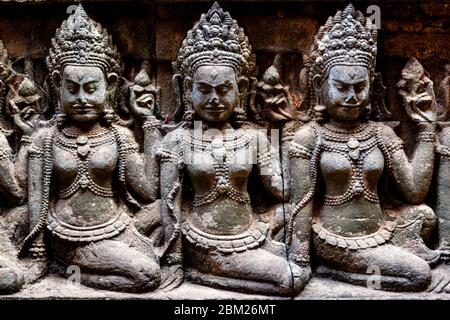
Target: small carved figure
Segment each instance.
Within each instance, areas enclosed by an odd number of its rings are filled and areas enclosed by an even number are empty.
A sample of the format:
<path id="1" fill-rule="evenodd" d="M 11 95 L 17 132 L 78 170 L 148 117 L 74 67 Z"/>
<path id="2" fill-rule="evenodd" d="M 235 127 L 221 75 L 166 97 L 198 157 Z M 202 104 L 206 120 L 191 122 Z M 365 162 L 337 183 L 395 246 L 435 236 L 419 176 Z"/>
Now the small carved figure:
<path id="1" fill-rule="evenodd" d="M 279 159 L 270 146 L 266 135 L 253 129 L 244 129 L 245 112 L 248 78 L 253 72 L 255 59 L 243 29 L 215 2 L 211 8 L 187 34 L 174 65 L 175 76 L 183 86 L 181 100 L 184 108 L 184 118 L 180 127 L 170 133 L 164 138 L 160 152 L 161 170 L 161 191 L 167 243 L 166 261 L 173 265 L 173 270 L 180 271 L 182 265 L 189 279 L 198 283 L 250 293 L 289 295 L 302 289 L 310 276 L 309 264 L 300 266 L 288 263 L 284 244 L 272 240 L 270 234 L 270 221 L 265 222 L 255 213 L 248 190 L 250 179 L 258 179 L 270 197 L 282 202 L 282 184 Z M 194 120 L 199 120 L 200 125 L 192 127 Z"/>
<path id="2" fill-rule="evenodd" d="M 262 80 L 257 83 L 258 91 L 256 97 L 256 103 L 259 107 L 262 119 L 273 122 L 279 122 L 283 121 L 285 122 L 293 119 L 293 107 L 289 91 L 289 86 L 283 85 L 279 72 L 277 69 L 277 65 L 276 61 L 280 60 L 280 55 L 277 55 L 274 59 L 274 63 L 264 72 Z"/>
<path id="3" fill-rule="evenodd" d="M 29 209 L 30 233 L 24 242 L 22 252 L 33 251 L 41 261 L 40 272 L 45 272 L 47 247 L 43 232 L 48 231 L 52 250 L 52 256 L 64 266 L 77 265 L 81 270 L 81 284 L 101 289 L 132 292 L 143 292 L 155 289 L 160 283 L 161 273 L 157 256 L 150 240 L 138 232 L 133 222 L 133 215 L 143 204 L 155 201 L 159 186 L 157 161 L 152 155 L 153 139 L 158 123 L 149 107 L 144 102 L 135 116 L 145 118 L 143 127 L 152 139 L 144 138 L 144 158 L 139 153 L 139 148 L 131 131 L 113 123 L 114 113 L 111 105 L 121 71 L 120 56 L 106 30 L 98 23 L 89 18 L 80 4 L 57 31 L 47 59 L 48 67 L 58 94 L 61 112 L 58 116 L 58 125 L 40 130 L 34 137 L 29 153 L 28 205 Z"/>
<path id="4" fill-rule="evenodd" d="M 433 264 L 439 255 L 425 246 L 420 233 L 427 233 L 435 222 L 434 212 L 423 203 L 431 181 L 434 164 L 435 132 L 435 118 L 436 110 L 431 81 L 419 72 L 415 60 L 409 63 L 402 74 L 401 88 L 407 114 L 417 125 L 419 133 L 416 149 L 410 162 L 403 150 L 403 142 L 387 125 L 370 121 L 370 88 L 374 78 L 377 47 L 375 26 L 350 4 L 344 11 L 339 11 L 321 27 L 315 39 L 310 58 L 309 83 L 314 89 L 314 96 L 311 100 L 317 118 L 298 130 L 290 147 L 290 188 L 291 214 L 288 230 L 292 260 L 309 258 L 311 230 L 314 250 L 321 265 L 317 273 L 355 284 L 366 285 L 375 271 L 379 270 L 381 289 L 397 291 L 417 291 L 426 289 L 431 280 L 431 270 L 425 259 Z M 379 181 L 387 175 L 393 177 L 398 188 L 409 205 L 399 208 L 389 215 L 380 203 Z M 423 81 L 422 90 L 417 89 L 419 81 Z"/>

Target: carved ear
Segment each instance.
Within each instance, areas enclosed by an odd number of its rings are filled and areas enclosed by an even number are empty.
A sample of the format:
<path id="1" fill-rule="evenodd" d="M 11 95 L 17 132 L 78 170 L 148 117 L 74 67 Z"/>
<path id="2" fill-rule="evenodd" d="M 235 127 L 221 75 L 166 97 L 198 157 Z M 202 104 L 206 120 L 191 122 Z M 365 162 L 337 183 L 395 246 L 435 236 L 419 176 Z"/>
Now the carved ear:
<path id="1" fill-rule="evenodd" d="M 315 75 L 313 78 L 313 84 L 314 88 L 316 91 L 321 89 L 321 80 L 322 80 L 320 75 Z"/>
<path id="2" fill-rule="evenodd" d="M 249 82 L 248 78 L 245 77 L 241 77 L 238 81 L 238 86 L 240 94 L 242 94 L 246 92 L 249 86 Z"/>
<path id="3" fill-rule="evenodd" d="M 61 75 L 60 71 L 55 70 L 55 71 L 52 72 L 52 79 L 53 83 L 56 88 L 60 88 L 61 86 Z"/>
<path id="4" fill-rule="evenodd" d="M 109 91 L 114 89 L 116 87 L 118 80 L 118 75 L 115 73 L 109 73 L 106 78 L 108 85 L 108 89 Z"/>
<path id="5" fill-rule="evenodd" d="M 192 91 L 192 78 L 190 77 L 186 77 L 184 80 L 184 88 L 188 90 Z"/>

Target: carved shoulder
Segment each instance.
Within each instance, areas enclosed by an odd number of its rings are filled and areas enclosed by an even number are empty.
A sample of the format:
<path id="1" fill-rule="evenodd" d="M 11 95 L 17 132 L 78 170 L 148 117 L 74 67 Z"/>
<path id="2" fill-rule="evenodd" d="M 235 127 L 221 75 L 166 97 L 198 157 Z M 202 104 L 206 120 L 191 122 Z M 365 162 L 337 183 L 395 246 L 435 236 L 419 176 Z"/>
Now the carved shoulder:
<path id="1" fill-rule="evenodd" d="M 386 125 L 382 123 L 377 123 L 377 129 L 379 133 L 381 136 L 382 141 L 389 149 L 402 147 L 403 143 L 403 140 L 399 137 L 397 135 L 393 129 L 387 125 Z"/>
<path id="2" fill-rule="evenodd" d="M 184 137 L 189 134 L 186 129 L 182 128 L 178 128 L 168 133 L 163 139 L 161 145 L 161 147 L 166 149 L 173 150 L 178 147 L 183 138 Z"/>
<path id="3" fill-rule="evenodd" d="M 315 148 L 316 140 L 316 134 L 312 126 L 308 124 L 304 126 L 303 126 L 297 130 L 294 136 L 293 142 L 309 149 L 312 150 Z"/>
<path id="4" fill-rule="evenodd" d="M 290 142 L 289 147 L 289 156 L 292 158 L 299 158 L 310 159 L 313 151 L 316 145 L 316 135 L 315 131 L 311 125 L 307 124 L 297 130 L 292 141 Z"/>
<path id="5" fill-rule="evenodd" d="M 158 159 L 162 162 L 167 162 L 165 161 L 173 162 L 177 162 L 180 155 L 180 150 L 181 144 L 183 140 L 188 134 L 187 130 L 183 128 L 178 128 L 173 131 L 169 132 L 163 139 L 160 147 L 157 152 Z"/>
<path id="6" fill-rule="evenodd" d="M 114 127 L 117 131 L 122 139 L 122 140 L 124 144 L 124 151 L 127 153 L 139 152 L 139 147 L 138 143 L 137 143 L 133 132 L 129 129 L 125 127 L 119 125 L 115 125 Z"/>
<path id="7" fill-rule="evenodd" d="M 44 144 L 45 139 L 49 136 L 54 129 L 54 127 L 49 127 L 51 128 L 41 128 L 33 134 L 32 138 L 32 142 L 28 149 L 29 155 L 30 157 L 35 156 L 43 156 Z"/>

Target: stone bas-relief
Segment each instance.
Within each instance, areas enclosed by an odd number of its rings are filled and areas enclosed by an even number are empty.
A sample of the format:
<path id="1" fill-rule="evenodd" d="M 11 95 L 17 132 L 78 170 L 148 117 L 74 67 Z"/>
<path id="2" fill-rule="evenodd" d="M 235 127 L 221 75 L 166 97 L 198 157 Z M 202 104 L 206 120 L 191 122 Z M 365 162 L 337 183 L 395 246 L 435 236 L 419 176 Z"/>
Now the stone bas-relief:
<path id="1" fill-rule="evenodd" d="M 271 223 L 260 218 L 253 208 L 248 187 L 249 179 L 257 179 L 261 189 L 278 204 L 283 200 L 280 163 L 266 136 L 250 128 L 245 128 L 246 106 L 249 78 L 254 70 L 254 57 L 249 42 L 243 31 L 232 18 L 215 3 L 212 7 L 187 34 L 174 65 L 175 77 L 180 77 L 184 120 L 179 128 L 171 132 L 164 138 L 161 148 L 161 196 L 164 203 L 163 212 L 165 216 L 172 216 L 166 227 L 166 232 L 172 232 L 171 238 L 181 229 L 181 234 L 174 241 L 171 263 L 181 263 L 187 277 L 195 282 L 244 292 L 288 295 L 301 290 L 310 275 L 309 265 L 298 266 L 286 260 L 286 249 L 284 244 L 271 238 Z M 260 216 L 275 216 L 282 207 L 276 205 Z M 188 183 L 193 187 L 193 195 L 183 203 Z M 201 123 L 200 127 L 195 127 L 196 122 Z"/>
<path id="2" fill-rule="evenodd" d="M 316 119 L 297 131 L 290 148 L 291 216 L 289 239 L 292 239 L 291 254 L 302 257 L 309 255 L 310 247 L 309 242 L 312 234 L 313 250 L 321 264 L 319 272 L 350 283 L 365 285 L 370 275 L 366 271 L 378 267 L 382 289 L 396 291 L 420 291 L 427 288 L 431 280 L 431 272 L 427 263 L 434 263 L 440 256 L 426 247 L 420 237 L 436 221 L 431 209 L 423 204 L 432 178 L 434 160 L 436 111 L 432 86 L 428 78 L 422 79 L 411 77 L 414 67 L 408 65 L 402 73 L 401 92 L 408 115 L 418 128 L 418 141 L 411 161 L 406 157 L 402 142 L 390 127 L 383 124 L 370 121 L 370 87 L 373 80 L 377 47 L 376 40 L 377 32 L 375 26 L 350 4 L 344 11 L 340 11 L 319 30 L 310 57 L 309 83 L 314 87 L 315 96 L 311 101 L 316 112 Z M 386 176 L 391 176 L 407 203 L 393 212 L 385 210 L 380 202 L 379 183 Z M 416 92 L 419 80 L 426 88 Z M 319 188 L 319 180 L 324 182 Z M 413 63 L 416 69 L 421 66 Z"/>
<path id="3" fill-rule="evenodd" d="M 153 243 L 138 232 L 132 221 L 133 214 L 147 204 L 156 200 L 158 180 L 156 161 L 150 155 L 153 145 L 157 141 L 150 131 L 157 130 L 152 112 L 151 95 L 139 97 L 140 107 L 138 116 L 147 118 L 143 126 L 150 132 L 144 139 L 144 154 L 142 155 L 131 131 L 114 123 L 114 112 L 112 104 L 121 70 L 120 57 L 107 32 L 102 26 L 90 19 L 80 5 L 58 29 L 53 39 L 47 62 L 60 103 L 57 124 L 36 132 L 29 150 L 28 171 L 28 210 L 30 225 L 30 232 L 23 242 L 21 251 L 38 252 L 36 263 L 41 265 L 37 272 L 45 272 L 48 256 L 66 266 L 79 266 L 81 273 L 81 283 L 95 288 L 129 292 L 143 292 L 155 289 L 161 281 L 161 271 Z"/>
<path id="4" fill-rule="evenodd" d="M 48 91 L 38 86 L 28 68 L 24 74 L 16 72 L 8 60 L 5 47 L 0 46 L 0 89 L 2 109 L 0 141 L 0 187 L 3 197 L 0 225 L 0 295 L 25 294 L 51 281 L 73 280 L 67 270 L 79 270 L 79 280 L 87 295 L 170 298 L 181 292 L 199 292 L 199 297 L 208 298 L 210 292 L 226 292 L 225 297 L 298 297 L 317 287 L 317 281 L 347 288 L 409 292 L 397 297 L 413 296 L 414 292 L 450 292 L 449 244 L 447 187 L 449 150 L 447 112 L 448 87 L 441 86 L 436 100 L 431 77 L 416 58 L 411 58 L 399 73 L 395 89 L 400 109 L 407 118 L 400 125 L 383 121 L 393 108 L 384 106 L 382 77 L 376 73 L 377 28 L 351 4 L 328 19 L 318 31 L 310 50 L 300 55 L 304 64 L 299 72 L 301 92 L 293 93 L 284 72 L 283 55 L 274 50 L 272 65 L 258 71 L 257 60 L 245 31 L 217 2 L 188 31 L 173 63 L 173 86 L 177 111 L 167 118 L 161 111 L 169 108 L 161 98 L 161 88 L 153 82 L 150 60 L 140 61 L 142 67 L 125 80 L 123 60 L 108 31 L 86 13 L 81 4 L 63 22 L 48 46 Z M 279 129 L 278 137 L 266 129 Z"/>

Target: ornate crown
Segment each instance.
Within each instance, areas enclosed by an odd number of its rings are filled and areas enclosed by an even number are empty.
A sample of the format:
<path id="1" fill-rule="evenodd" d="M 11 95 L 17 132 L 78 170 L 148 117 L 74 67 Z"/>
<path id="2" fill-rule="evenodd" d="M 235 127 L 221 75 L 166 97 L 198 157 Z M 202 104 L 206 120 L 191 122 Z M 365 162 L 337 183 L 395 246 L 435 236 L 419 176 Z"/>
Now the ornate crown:
<path id="1" fill-rule="evenodd" d="M 216 1 L 211 8 L 206 14 L 202 14 L 200 19 L 188 33 L 186 38 L 183 42 L 178 54 L 177 60 L 173 64 L 174 72 L 187 76 L 192 76 L 193 72 L 201 65 L 227 65 L 232 67 L 236 70 L 237 74 L 247 75 L 252 74 L 255 70 L 255 56 L 253 55 L 251 46 L 243 29 L 238 26 L 236 20 L 233 20 L 228 12 L 224 12 Z"/>
<path id="2" fill-rule="evenodd" d="M 376 61 L 377 45 L 376 41 L 377 35 L 377 30 L 375 25 L 359 11 L 356 11 L 353 5 L 349 4 L 344 11 L 338 11 L 334 17 L 329 17 L 325 25 L 320 27 L 319 31 L 311 48 L 310 61 L 310 79 L 316 75 L 322 76 L 322 82 L 328 73 L 331 67 L 335 65 L 349 65 L 353 66 L 358 65 L 367 67 L 370 72 L 374 71 Z"/>
<path id="3" fill-rule="evenodd" d="M 90 65 L 100 67 L 105 73 L 114 72 L 120 75 L 121 71 L 120 56 L 116 47 L 112 42 L 112 38 L 100 24 L 89 18 L 81 4 L 80 4 L 67 20 L 63 21 L 61 27 L 57 29 L 55 37 L 52 39 L 52 43 L 47 61 L 50 71 L 58 70 L 62 71 L 65 66 L 69 64 L 76 65 Z"/>

